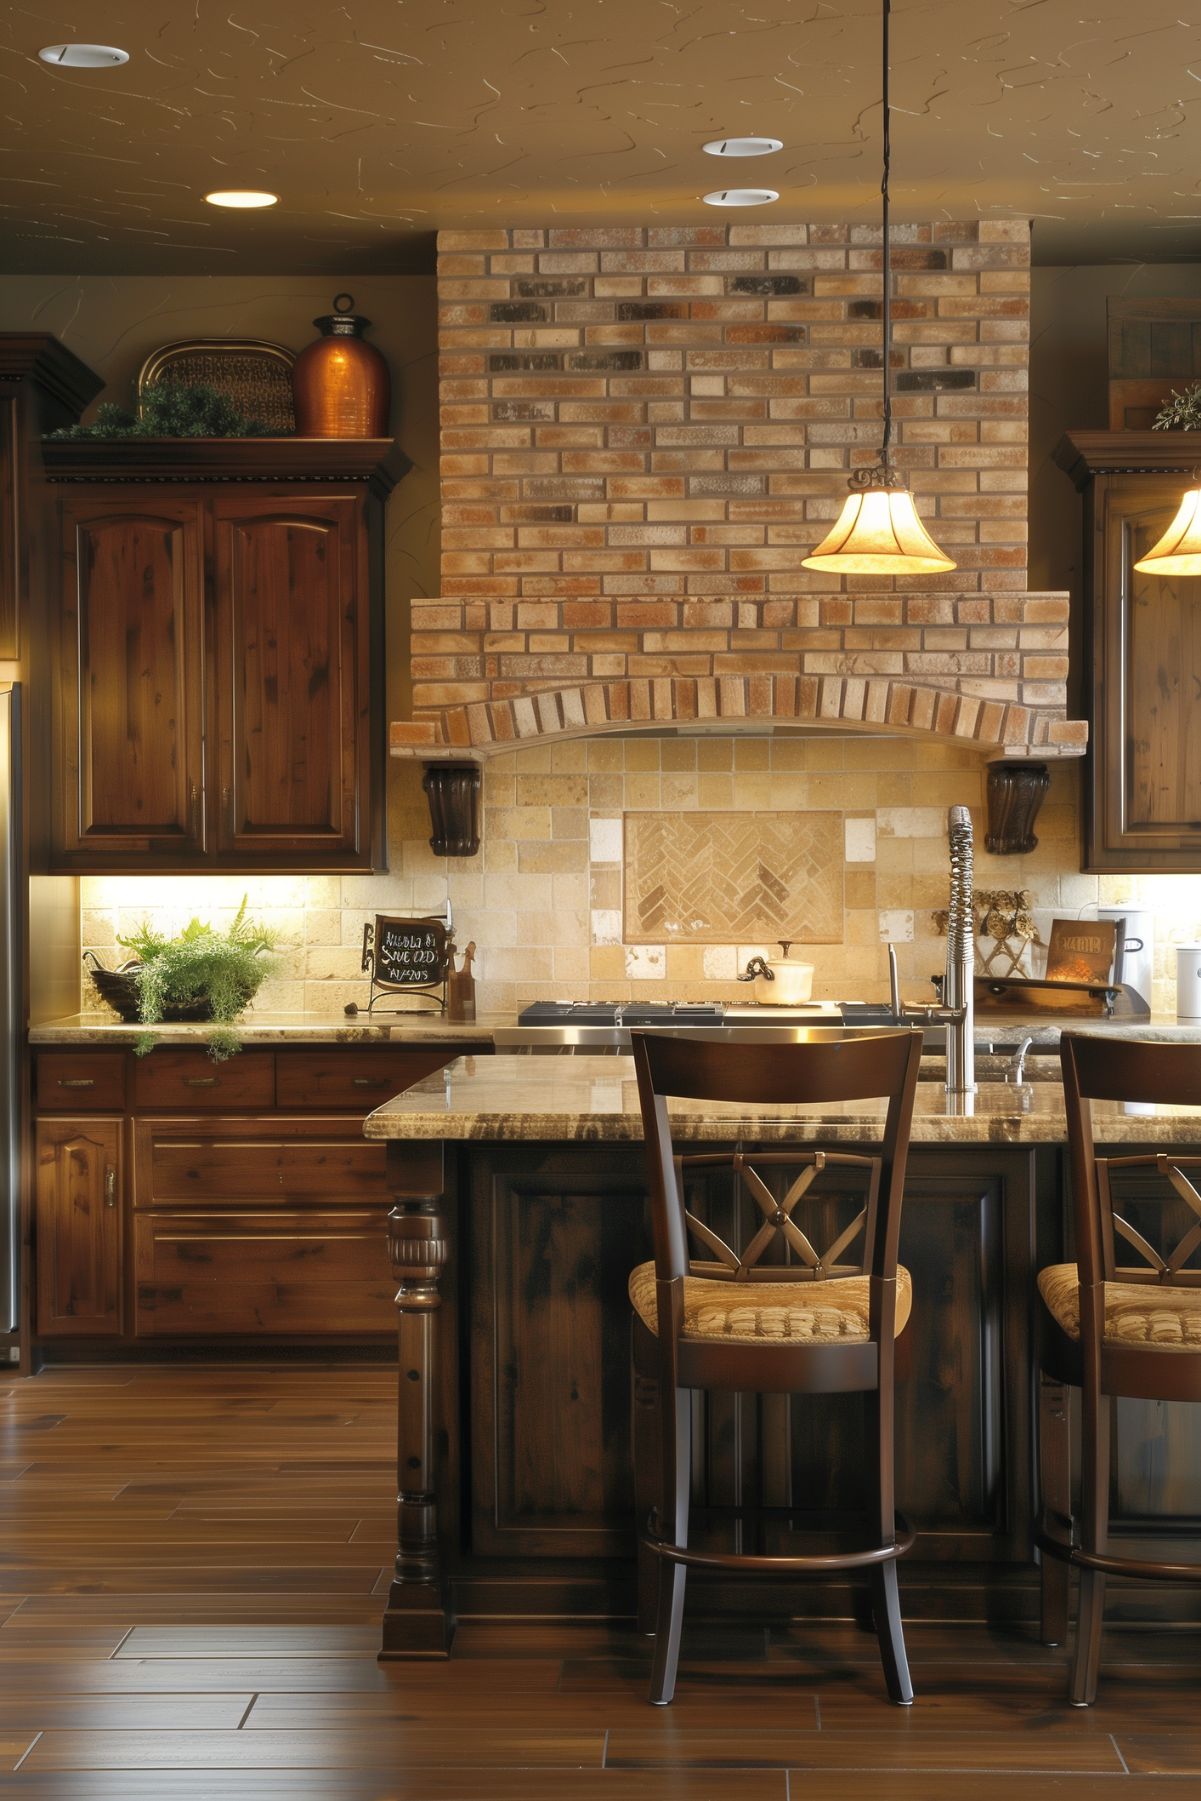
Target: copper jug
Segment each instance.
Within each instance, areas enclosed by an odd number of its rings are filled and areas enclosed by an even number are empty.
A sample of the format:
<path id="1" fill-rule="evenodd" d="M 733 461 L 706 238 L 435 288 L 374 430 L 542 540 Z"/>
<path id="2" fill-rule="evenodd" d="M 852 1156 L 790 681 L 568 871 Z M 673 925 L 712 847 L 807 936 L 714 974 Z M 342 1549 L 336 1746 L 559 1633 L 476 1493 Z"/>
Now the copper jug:
<path id="1" fill-rule="evenodd" d="M 345 293 L 334 296 L 334 311 L 313 321 L 322 335 L 298 353 L 292 372 L 296 434 L 324 438 L 382 438 L 387 436 L 390 402 L 390 380 L 387 365 L 380 352 L 360 335 L 371 321 L 353 312 L 354 296 Z"/>

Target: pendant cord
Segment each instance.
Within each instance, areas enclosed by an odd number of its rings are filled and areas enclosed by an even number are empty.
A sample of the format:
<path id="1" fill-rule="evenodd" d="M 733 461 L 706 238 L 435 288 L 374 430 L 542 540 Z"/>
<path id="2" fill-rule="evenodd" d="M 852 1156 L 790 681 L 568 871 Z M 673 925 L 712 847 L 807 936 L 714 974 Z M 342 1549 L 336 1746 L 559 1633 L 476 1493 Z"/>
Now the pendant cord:
<path id="1" fill-rule="evenodd" d="M 892 427 L 892 404 L 890 354 L 891 328 L 890 191 L 889 182 L 891 158 L 890 129 L 891 117 L 889 75 L 890 56 L 889 49 L 891 0 L 882 0 L 882 175 L 881 184 L 882 214 L 882 275 L 883 283 L 882 328 L 883 390 L 881 465 L 888 469 Z"/>

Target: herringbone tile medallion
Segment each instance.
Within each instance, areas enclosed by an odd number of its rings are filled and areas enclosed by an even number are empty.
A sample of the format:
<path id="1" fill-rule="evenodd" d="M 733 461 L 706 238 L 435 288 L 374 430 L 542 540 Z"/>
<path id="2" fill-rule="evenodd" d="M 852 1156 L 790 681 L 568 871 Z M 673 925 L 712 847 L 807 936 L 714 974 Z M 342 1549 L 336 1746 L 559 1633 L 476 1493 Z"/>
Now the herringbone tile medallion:
<path id="1" fill-rule="evenodd" d="M 843 816 L 842 812 L 753 813 L 687 811 L 624 814 L 623 936 L 626 943 L 692 942 L 743 945 L 790 939 L 806 943 L 837 943 L 843 940 Z"/>

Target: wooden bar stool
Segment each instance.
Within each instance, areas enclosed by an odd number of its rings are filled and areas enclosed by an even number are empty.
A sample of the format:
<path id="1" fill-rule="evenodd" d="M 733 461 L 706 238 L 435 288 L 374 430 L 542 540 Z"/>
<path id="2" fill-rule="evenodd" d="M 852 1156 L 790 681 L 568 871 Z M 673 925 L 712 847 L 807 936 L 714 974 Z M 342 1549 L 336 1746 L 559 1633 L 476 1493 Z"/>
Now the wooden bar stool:
<path id="1" fill-rule="evenodd" d="M 1096 1699 L 1106 1575 L 1201 1581 L 1201 1567 L 1118 1554 L 1109 1545 L 1110 1413 L 1113 1397 L 1201 1402 L 1201 1270 L 1186 1267 L 1201 1245 L 1201 1194 L 1186 1171 L 1201 1171 L 1201 1156 L 1095 1154 L 1092 1101 L 1201 1106 L 1201 1045 L 1108 1039 L 1067 1033 L 1060 1041 L 1078 1263 L 1055 1265 L 1040 1271 L 1040 1449 L 1042 1516 L 1037 1541 L 1042 1552 L 1042 1638 L 1048 1644 L 1062 1643 L 1067 1631 L 1069 1564 L 1080 1568 L 1079 1614 L 1069 1693 L 1072 1705 L 1088 1706 Z M 1186 1210 L 1187 1230 L 1166 1256 L 1116 1210 L 1115 1181 L 1140 1170 L 1159 1179 L 1137 1200 L 1166 1202 Z M 1080 1506 L 1078 1520 L 1072 1516 L 1069 1389 L 1080 1389 L 1082 1403 Z M 1118 1263 L 1117 1240 L 1137 1253 L 1137 1264 Z"/>
<path id="2" fill-rule="evenodd" d="M 911 1281 L 897 1263 L 901 1201 L 922 1039 L 916 1029 L 867 1035 L 834 1030 L 788 1045 L 720 1044 L 685 1035 L 632 1034 L 649 1169 L 655 1256 L 632 1273 L 634 1383 L 654 1388 L 658 1443 L 643 1421 L 649 1410 L 635 1406 L 635 1472 L 640 1495 L 654 1497 L 640 1540 L 640 1584 L 657 1575 L 651 1702 L 667 1705 L 675 1689 L 687 1567 L 771 1575 L 867 1571 L 888 1692 L 900 1706 L 913 1702 L 897 1588 L 896 1559 L 912 1544 L 912 1534 L 894 1512 L 894 1344 L 911 1311 Z M 866 1453 L 872 1487 L 863 1539 L 852 1549 L 792 1554 L 694 1549 L 689 1547 L 691 1390 L 792 1394 L 865 1393 L 870 1417 Z M 675 1158 L 666 1104 L 668 1096 L 706 1101 L 772 1104 L 805 1111 L 830 1103 L 888 1099 L 883 1141 L 877 1155 L 805 1146 Z M 685 1183 L 724 1164 L 763 1215 L 741 1255 L 685 1208 Z M 832 1177 L 863 1191 L 862 1209 L 821 1255 L 798 1223 L 799 1203 Z M 689 1259 L 690 1230 L 708 1255 L 702 1263 Z M 773 1170 L 791 1176 L 783 1195 L 772 1191 Z M 852 1244 L 862 1239 L 859 1260 L 847 1260 Z"/>

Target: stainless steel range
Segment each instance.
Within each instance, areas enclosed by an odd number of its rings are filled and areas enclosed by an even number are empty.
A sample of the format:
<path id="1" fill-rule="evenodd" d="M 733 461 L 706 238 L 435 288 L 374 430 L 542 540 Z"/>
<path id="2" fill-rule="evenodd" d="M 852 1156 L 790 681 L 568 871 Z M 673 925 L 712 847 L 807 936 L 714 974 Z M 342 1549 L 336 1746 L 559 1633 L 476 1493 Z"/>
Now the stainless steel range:
<path id="1" fill-rule="evenodd" d="M 812 1028 L 848 1025 L 888 1025 L 893 1017 L 888 1005 L 818 1001 L 796 1007 L 695 1003 L 559 1001 L 535 1003 L 522 1012 L 515 1027 L 494 1029 L 493 1036 L 497 1049 L 533 1052 L 620 1054 L 630 1048 L 630 1029 L 687 1030 L 718 1040 L 793 1042 Z"/>

